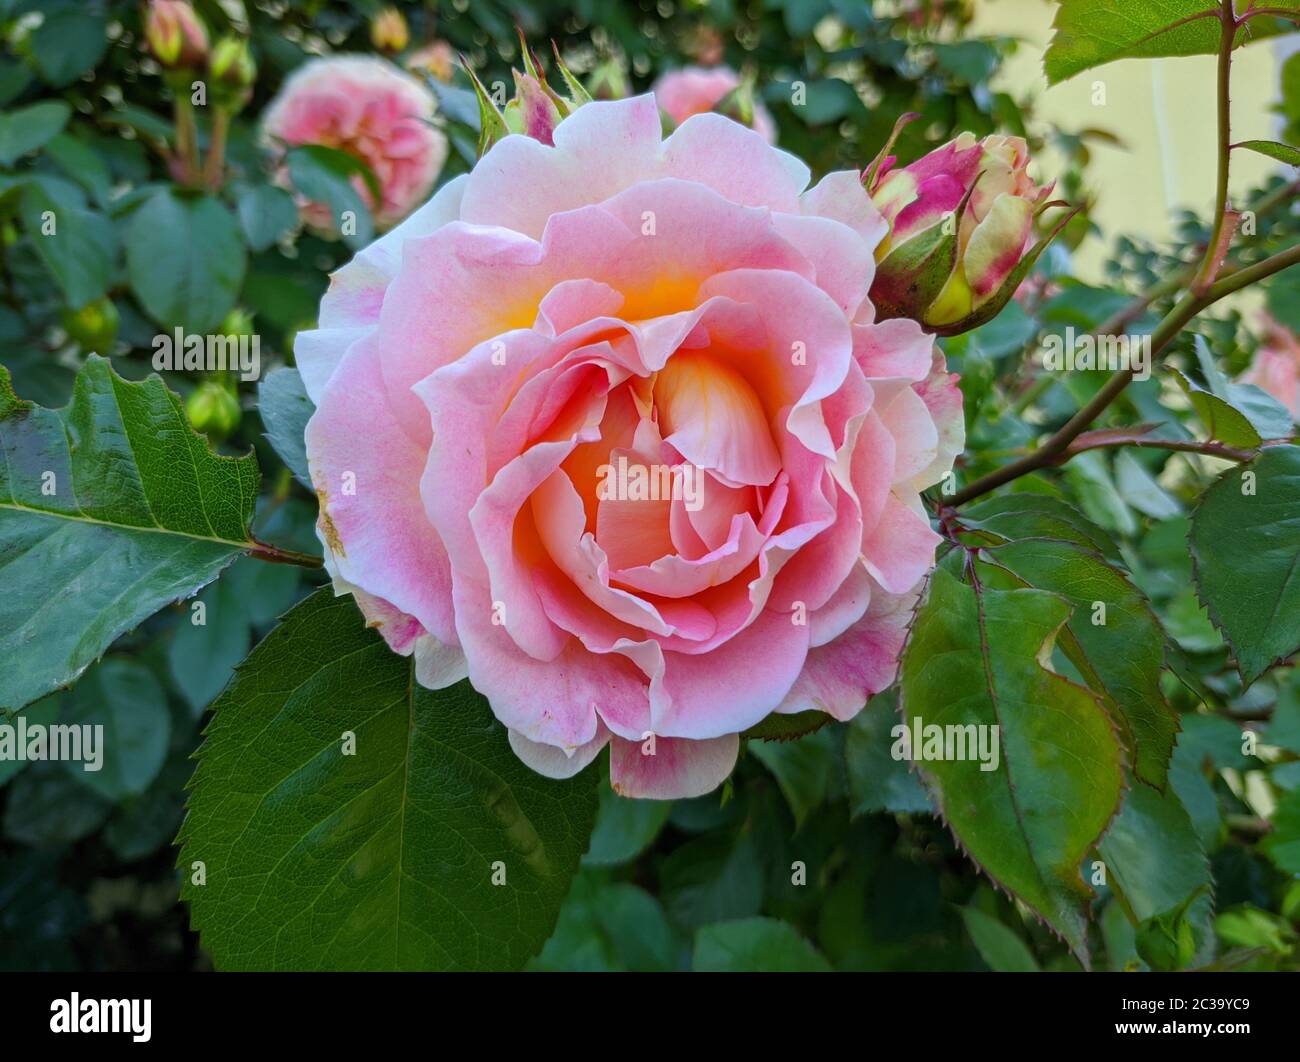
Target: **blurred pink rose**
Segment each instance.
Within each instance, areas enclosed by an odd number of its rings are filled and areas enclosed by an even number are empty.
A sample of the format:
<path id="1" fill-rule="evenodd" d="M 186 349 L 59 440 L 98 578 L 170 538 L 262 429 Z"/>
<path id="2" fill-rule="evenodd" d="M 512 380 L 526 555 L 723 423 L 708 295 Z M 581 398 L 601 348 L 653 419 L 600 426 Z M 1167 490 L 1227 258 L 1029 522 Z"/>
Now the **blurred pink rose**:
<path id="1" fill-rule="evenodd" d="M 740 77 L 736 72 L 725 66 L 705 68 L 691 66 L 665 73 L 655 83 L 652 89 L 659 107 L 678 125 L 693 115 L 710 112 L 730 93 L 740 85 Z M 754 103 L 752 127 L 769 143 L 776 143 L 776 128 L 770 113 L 759 103 Z"/>
<path id="2" fill-rule="evenodd" d="M 1293 417 L 1300 422 L 1300 340 L 1288 328 L 1269 318 L 1265 337 L 1257 351 L 1248 370 L 1241 378 L 1241 382 L 1258 386 L 1289 409 Z"/>
<path id="3" fill-rule="evenodd" d="M 302 145 L 320 145 L 344 151 L 367 164 L 377 179 L 383 195 L 378 203 L 360 175 L 354 178 L 356 188 L 371 211 L 380 231 L 400 221 L 427 197 L 446 158 L 447 144 L 444 134 L 429 123 L 435 107 L 434 98 L 422 84 L 387 61 L 370 56 L 333 56 L 308 60 L 289 77 L 263 118 L 263 136 L 275 150 Z M 323 203 L 303 203 L 303 217 L 310 225 L 325 232 L 337 231 L 339 225 Z"/>
<path id="4" fill-rule="evenodd" d="M 931 339 L 911 320 L 877 322 L 868 294 L 885 225 L 854 172 L 831 173 L 808 191 L 809 168 L 720 114 L 694 115 L 665 140 L 653 96 L 585 104 L 554 129 L 554 146 L 510 134 L 406 221 L 333 275 L 316 330 L 298 333 L 296 358 L 316 410 L 305 433 L 311 473 L 321 504 L 318 531 L 337 592 L 349 592 L 396 652 L 413 655 L 417 680 L 436 689 L 468 676 L 507 728 L 515 753 L 543 775 L 572 776 L 609 744 L 612 787 L 626 796 L 673 799 L 711 791 L 732 771 L 741 733 L 773 712 L 823 711 L 845 721 L 894 679 L 906 624 L 938 544 L 917 492 L 943 478 L 964 442 L 960 392 Z"/>

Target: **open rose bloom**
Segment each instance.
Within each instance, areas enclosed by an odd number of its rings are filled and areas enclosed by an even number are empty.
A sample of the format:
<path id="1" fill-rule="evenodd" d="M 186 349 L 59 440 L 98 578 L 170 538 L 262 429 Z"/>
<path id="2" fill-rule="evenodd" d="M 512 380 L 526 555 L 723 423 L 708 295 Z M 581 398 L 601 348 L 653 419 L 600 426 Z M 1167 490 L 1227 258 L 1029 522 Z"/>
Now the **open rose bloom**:
<path id="1" fill-rule="evenodd" d="M 426 199 L 448 155 L 446 136 L 430 124 L 435 107 L 433 96 L 417 79 L 384 60 L 367 56 L 334 56 L 310 60 L 293 73 L 267 111 L 263 121 L 263 137 L 277 150 L 303 145 L 317 145 L 341 150 L 369 166 L 382 193 L 377 200 L 368 183 L 358 175 L 352 181 L 380 230 L 393 226 Z M 338 231 L 339 225 L 324 203 L 300 203 L 304 221 L 323 232 Z"/>
<path id="2" fill-rule="evenodd" d="M 771 714 L 817 710 L 846 721 L 893 680 L 911 611 L 938 544 L 917 493 L 942 479 L 964 442 L 960 392 L 928 335 L 907 318 L 877 323 L 868 295 L 886 225 L 854 171 L 831 174 L 810 189 L 808 168 L 720 114 L 694 115 L 665 140 L 653 96 L 583 105 L 555 129 L 553 147 L 517 134 L 498 141 L 476 166 L 333 276 L 316 330 L 299 334 L 296 357 L 316 409 L 305 434 L 329 570 L 396 652 L 414 655 L 417 680 L 435 689 L 468 676 L 507 728 L 514 751 L 538 772 L 559 778 L 577 773 L 609 744 L 612 787 L 628 797 L 672 798 L 704 794 L 726 779 L 738 755 L 739 735 Z"/>

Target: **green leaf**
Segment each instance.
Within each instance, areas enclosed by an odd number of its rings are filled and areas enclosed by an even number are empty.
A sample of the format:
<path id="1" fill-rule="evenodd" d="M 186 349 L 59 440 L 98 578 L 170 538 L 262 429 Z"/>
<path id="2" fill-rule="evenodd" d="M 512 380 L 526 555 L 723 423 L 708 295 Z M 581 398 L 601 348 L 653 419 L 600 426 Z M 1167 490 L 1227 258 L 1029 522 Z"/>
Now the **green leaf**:
<path id="1" fill-rule="evenodd" d="M 747 917 L 758 914 L 763 900 L 763 868 L 752 832 L 746 826 L 734 830 L 707 833 L 676 848 L 663 863 L 660 873 L 660 894 L 670 914 L 679 925 L 695 927 L 722 920 Z"/>
<path id="2" fill-rule="evenodd" d="M 1079 865 L 1114 814 L 1119 802 L 1122 782 L 1120 743 L 1100 702 L 1090 691 L 1045 668 L 1053 645 L 1072 612 L 1063 597 L 1038 589 L 997 590 L 967 586 L 941 567 L 933 572 L 925 601 L 915 618 L 901 664 L 901 710 L 908 725 L 997 727 L 1001 754 L 995 770 L 974 759 L 922 759 L 919 766 L 932 779 L 941 814 L 978 865 L 1048 922 L 1081 957 L 1086 957 L 1085 924 L 1090 892 L 1080 876 Z"/>
<path id="3" fill-rule="evenodd" d="M 619 796 L 605 783 L 600 789 L 600 805 L 589 849 L 582 859 L 583 866 L 612 866 L 629 862 L 634 859 L 652 843 L 666 822 L 673 806 L 671 801 L 631 799 Z"/>
<path id="4" fill-rule="evenodd" d="M 1222 33 L 1218 16 L 1220 0 L 1060 0 L 1054 24 L 1056 32 L 1044 55 L 1044 68 L 1050 83 L 1057 83 L 1087 69 L 1123 58 L 1146 58 L 1217 53 Z M 1233 47 L 1290 30 L 1286 21 L 1256 18 L 1237 29 Z M 1297 0 L 1280 0 L 1267 6 L 1292 10 L 1300 9 Z"/>
<path id="5" fill-rule="evenodd" d="M 259 480 L 255 456 L 218 457 L 186 423 L 180 401 L 155 377 L 133 384 L 115 375 L 106 359 L 91 355 L 77 377 L 70 405 L 56 412 L 21 400 L 14 394 L 7 371 L 0 365 L 0 445 L 7 459 L 0 467 L 0 563 L 7 591 L 0 596 L 0 707 L 19 707 L 76 678 L 117 637 L 165 605 L 202 587 L 252 544 L 248 532 Z"/>
<path id="6" fill-rule="evenodd" d="M 40 147 L 62 131 L 72 113 L 69 105 L 61 101 L 42 101 L 0 115 L 0 165 L 8 167 L 23 155 Z"/>
<path id="7" fill-rule="evenodd" d="M 173 680 L 196 716 L 204 710 L 232 677 L 233 669 L 248 655 L 254 624 L 270 622 L 294 603 L 300 579 L 298 570 L 292 566 L 266 563 L 249 558 L 239 558 L 186 609 L 185 618 L 178 624 L 168 650 L 168 663 Z"/>
<path id="8" fill-rule="evenodd" d="M 1247 685 L 1300 648 L 1300 446 L 1267 446 L 1252 462 L 1229 469 L 1205 492 L 1192 516 L 1190 539 L 1197 590 L 1211 617 L 1233 650 L 1242 679 Z"/>
<path id="9" fill-rule="evenodd" d="M 144 791 L 158 774 L 166 757 L 171 731 L 171 717 L 164 691 L 147 667 L 127 657 L 110 657 L 89 671 L 66 696 L 61 722 L 65 724 L 102 727 L 98 748 L 102 756 L 98 769 L 87 771 L 85 762 L 64 761 L 62 765 L 73 777 L 112 802 Z"/>
<path id="10" fill-rule="evenodd" d="M 224 969 L 500 969 L 521 967 L 549 936 L 596 817 L 595 771 L 562 782 L 541 777 L 517 760 L 485 700 L 464 683 L 434 692 L 414 682 L 412 661 L 392 653 L 349 599 L 324 588 L 297 606 L 251 655 L 214 706 L 181 833 L 182 897 L 192 905 L 192 921 L 217 966 Z M 204 863 L 204 884 L 195 884 L 194 863 Z"/>
<path id="11" fill-rule="evenodd" d="M 63 699 L 61 694 L 54 693 L 26 707 L 21 713 L 26 719 L 28 727 L 34 724 L 46 726 L 57 722 L 62 709 Z M 31 762 L 25 758 L 19 759 L 16 755 L 12 758 L 0 758 L 0 786 L 2 786 L 21 771 Z M 0 724 L 17 726 L 17 713 L 0 713 Z"/>
<path id="12" fill-rule="evenodd" d="M 1039 966 L 1027 945 L 1012 929 L 983 911 L 973 906 L 967 906 L 960 909 L 968 933 L 984 961 L 994 972 L 1038 972 Z"/>
<path id="13" fill-rule="evenodd" d="M 327 206 L 332 214 L 334 229 L 343 230 L 342 220 L 350 214 L 355 223 L 355 231 L 342 233 L 343 242 L 355 250 L 367 245 L 373 237 L 373 224 L 371 214 L 353 182 L 359 176 L 368 187 L 373 201 L 380 201 L 381 193 L 374 174 L 359 160 L 343 151 L 318 145 L 293 147 L 287 154 L 288 172 L 294 187 L 307 199 Z"/>
<path id="14" fill-rule="evenodd" d="M 794 816 L 797 829 L 803 826 L 809 815 L 825 802 L 834 772 L 838 767 L 839 752 L 835 729 L 826 728 L 791 741 L 772 741 L 752 740 L 748 746 L 750 753 L 763 763 L 774 776 Z"/>
<path id="15" fill-rule="evenodd" d="M 146 311 L 159 324 L 168 328 L 179 326 L 191 334 L 205 334 L 215 329 L 234 305 L 245 273 L 246 253 L 234 215 L 219 201 L 210 197 L 187 195 L 162 189 L 137 209 L 131 219 L 125 243 L 129 284 Z"/>
<path id="16" fill-rule="evenodd" d="M 1105 533 L 1090 526 L 1077 513 L 1064 519 L 1060 502 L 1046 508 L 1040 499 L 1022 495 L 974 506 L 962 514 L 963 525 L 980 530 L 981 559 L 1013 577 L 1015 585 L 1050 591 L 1069 602 L 1073 611 L 1059 641 L 1060 648 L 1104 705 L 1118 728 L 1125 752 L 1142 780 L 1163 788 L 1177 730 L 1177 719 L 1161 688 L 1166 639 L 1156 616 L 1143 594 L 1132 584 L 1124 568 L 1097 550 Z"/>
<path id="17" fill-rule="evenodd" d="M 8 790 L 4 819 L 4 835 L 11 840 L 39 847 L 72 843 L 85 837 L 101 826 L 112 811 L 113 804 L 76 780 L 58 764 L 43 762 L 22 773 Z"/>
<path id="18" fill-rule="evenodd" d="M 75 2 L 57 9 L 47 10 L 40 25 L 32 32 L 29 42 L 32 60 L 43 80 L 57 88 L 68 86 L 100 61 L 108 47 L 108 16 L 101 10 L 96 12 L 90 4 Z"/>
<path id="19" fill-rule="evenodd" d="M 845 750 L 851 811 L 854 816 L 879 810 L 893 813 L 932 812 L 931 802 L 918 777 L 910 768 L 907 759 L 895 759 L 891 754 L 895 741 L 893 730 L 900 722 L 897 712 L 897 692 L 890 690 L 875 697 L 848 725 L 845 741 Z"/>
<path id="20" fill-rule="evenodd" d="M 290 194 L 282 188 L 267 184 L 256 184 L 243 187 L 238 196 L 237 206 L 238 218 L 248 244 L 255 252 L 264 251 L 273 245 L 283 233 L 297 224 L 298 211 Z"/>
<path id="21" fill-rule="evenodd" d="M 1286 144 L 1273 141 L 1261 140 L 1250 140 L 1237 143 L 1234 147 L 1248 149 L 1293 167 L 1300 166 L 1300 149 Z"/>
<path id="22" fill-rule="evenodd" d="M 1195 346 L 1200 369 L 1209 387 L 1208 391 L 1201 389 L 1180 372 L 1174 370 L 1176 378 L 1188 396 L 1211 437 L 1232 446 L 1253 450 L 1265 439 L 1289 438 L 1294 433 L 1290 412 L 1275 399 L 1254 385 L 1231 383 L 1218 367 L 1207 343 L 1203 337 L 1195 336 Z"/>
<path id="23" fill-rule="evenodd" d="M 258 388 L 259 411 L 266 429 L 266 438 L 294 475 L 309 491 L 314 491 L 309 472 L 305 443 L 305 431 L 307 422 L 315 411 L 315 406 L 307 394 L 299 371 L 292 367 L 281 367 L 274 370 L 263 379 Z"/>
<path id="24" fill-rule="evenodd" d="M 757 917 L 726 922 L 701 928 L 696 935 L 692 967 L 696 972 L 771 972 L 775 973 L 830 972 L 832 968 L 823 955 L 788 923 L 769 918 Z"/>
<path id="25" fill-rule="evenodd" d="M 60 202 L 50 195 L 49 186 L 32 182 L 24 187 L 21 194 L 21 212 L 27 232 L 37 253 L 61 288 L 70 307 L 79 308 L 105 294 L 111 284 L 113 268 L 117 255 L 117 234 L 110 220 L 101 214 Z"/>
<path id="26" fill-rule="evenodd" d="M 1133 785 L 1126 795 L 1120 813 L 1097 848 L 1106 867 L 1107 878 L 1140 922 L 1154 918 L 1176 909 L 1210 882 L 1210 868 L 1207 858 L 1188 814 L 1172 788 L 1162 794 L 1147 785 Z M 1209 897 L 1205 894 L 1194 906 L 1203 906 L 1208 913 Z"/>
<path id="27" fill-rule="evenodd" d="M 1295 789 L 1282 795 L 1276 808 L 1273 819 L 1273 831 L 1261 842 L 1261 849 L 1283 872 L 1294 876 L 1300 874 L 1300 789 Z"/>

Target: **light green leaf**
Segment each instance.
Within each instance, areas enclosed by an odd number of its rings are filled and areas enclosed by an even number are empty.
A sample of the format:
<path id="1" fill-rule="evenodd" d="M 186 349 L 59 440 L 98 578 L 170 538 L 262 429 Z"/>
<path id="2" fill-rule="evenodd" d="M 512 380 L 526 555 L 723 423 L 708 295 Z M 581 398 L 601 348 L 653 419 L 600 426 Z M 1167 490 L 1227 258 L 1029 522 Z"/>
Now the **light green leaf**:
<path id="1" fill-rule="evenodd" d="M 204 945 L 221 969 L 512 969 L 521 967 L 549 936 L 595 821 L 595 771 L 562 782 L 542 777 L 517 760 L 485 700 L 464 683 L 436 692 L 417 685 L 411 660 L 397 655 L 366 624 L 352 600 L 324 588 L 296 607 L 252 654 L 216 703 L 195 774 L 178 864 L 186 875 L 182 893 Z M 206 884 L 195 885 L 189 870 L 196 860 L 205 863 Z"/>
<path id="2" fill-rule="evenodd" d="M 1043 666 L 1072 611 L 1063 597 L 1038 589 L 997 590 L 967 586 L 942 566 L 933 572 L 925 601 L 914 620 L 901 665 L 901 701 L 905 721 L 925 726 L 998 727 L 1001 757 L 994 771 L 977 759 L 923 759 L 918 766 L 930 777 L 940 812 L 977 864 L 1048 922 L 1079 956 L 1086 957 L 1085 925 L 1090 892 L 1080 876 L 1080 864 L 1113 815 L 1119 803 L 1122 781 L 1120 745 L 1100 701 L 1091 693 Z"/>
<path id="3" fill-rule="evenodd" d="M 117 637 L 166 604 L 200 589 L 252 543 L 248 532 L 259 480 L 255 456 L 232 458 L 215 455 L 185 421 L 180 401 L 155 377 L 133 384 L 119 378 L 105 359 L 91 355 L 77 377 L 71 403 L 57 412 L 20 400 L 12 390 L 7 371 L 0 365 L 0 443 L 7 459 L 0 466 L 0 565 L 7 590 L 0 598 L 0 707 L 19 707 L 76 678 Z"/>
<path id="4" fill-rule="evenodd" d="M 1261 849 L 1283 872 L 1292 875 L 1300 875 L 1300 789 L 1295 789 L 1282 795 L 1276 808 L 1273 819 L 1273 831 L 1261 842 Z"/>
<path id="5" fill-rule="evenodd" d="M 829 972 L 832 968 L 824 956 L 789 924 L 774 919 L 759 917 L 726 922 L 701 928 L 697 931 L 692 966 L 696 972 L 782 972 L 786 973 Z"/>
<path id="6" fill-rule="evenodd" d="M 1300 648 L 1300 446 L 1268 446 L 1251 462 L 1228 470 L 1204 493 L 1192 517 L 1190 540 L 1197 590 L 1212 619 L 1234 651 L 1239 672 L 1247 685 Z"/>
<path id="7" fill-rule="evenodd" d="M 1060 0 L 1054 23 L 1055 34 L 1044 55 L 1044 68 L 1050 83 L 1056 83 L 1088 69 L 1122 58 L 1146 58 L 1217 53 L 1221 39 L 1220 0 Z M 1291 30 L 1288 23 L 1279 19 L 1256 18 L 1238 28 L 1233 47 Z M 1267 6 L 1292 10 L 1300 9 L 1297 0 L 1280 0 Z"/>
<path id="8" fill-rule="evenodd" d="M 1286 144 L 1273 141 L 1261 140 L 1250 140 L 1235 144 L 1234 147 L 1245 148 L 1266 156 L 1293 167 L 1300 166 L 1300 149 Z"/>

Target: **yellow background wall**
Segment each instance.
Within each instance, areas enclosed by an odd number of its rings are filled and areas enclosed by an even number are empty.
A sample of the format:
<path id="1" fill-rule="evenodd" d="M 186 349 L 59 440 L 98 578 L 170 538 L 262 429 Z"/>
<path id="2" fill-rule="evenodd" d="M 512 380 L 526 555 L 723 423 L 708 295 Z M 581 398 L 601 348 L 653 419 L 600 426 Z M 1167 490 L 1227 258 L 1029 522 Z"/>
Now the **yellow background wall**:
<path id="1" fill-rule="evenodd" d="M 1024 43 L 996 76 L 995 87 L 1034 100 L 1035 118 L 1050 121 L 1071 132 L 1090 127 L 1105 129 L 1122 139 L 1123 149 L 1092 140 L 1089 182 L 1098 200 L 1093 217 L 1104 230 L 1105 240 L 1088 239 L 1076 256 L 1076 276 L 1097 281 L 1112 238 L 1122 232 L 1160 239 L 1168 236 L 1176 209 L 1210 210 L 1214 199 L 1216 99 L 1216 59 L 1212 56 L 1118 61 L 1078 75 L 1050 88 L 1042 72 L 1041 55 L 1051 36 L 1055 5 L 1047 0 L 975 0 L 973 33 L 1015 37 Z M 1232 140 L 1278 139 L 1281 121 L 1270 109 L 1278 97 L 1280 63 L 1300 45 L 1296 34 L 1248 45 L 1234 53 Z M 1247 189 L 1280 168 L 1279 164 L 1250 152 L 1234 151 L 1229 193 Z M 1049 177 L 1059 165 L 1050 155 L 1040 160 L 1040 176 Z M 1105 105 L 1093 105 L 1094 83 L 1105 83 Z"/>

